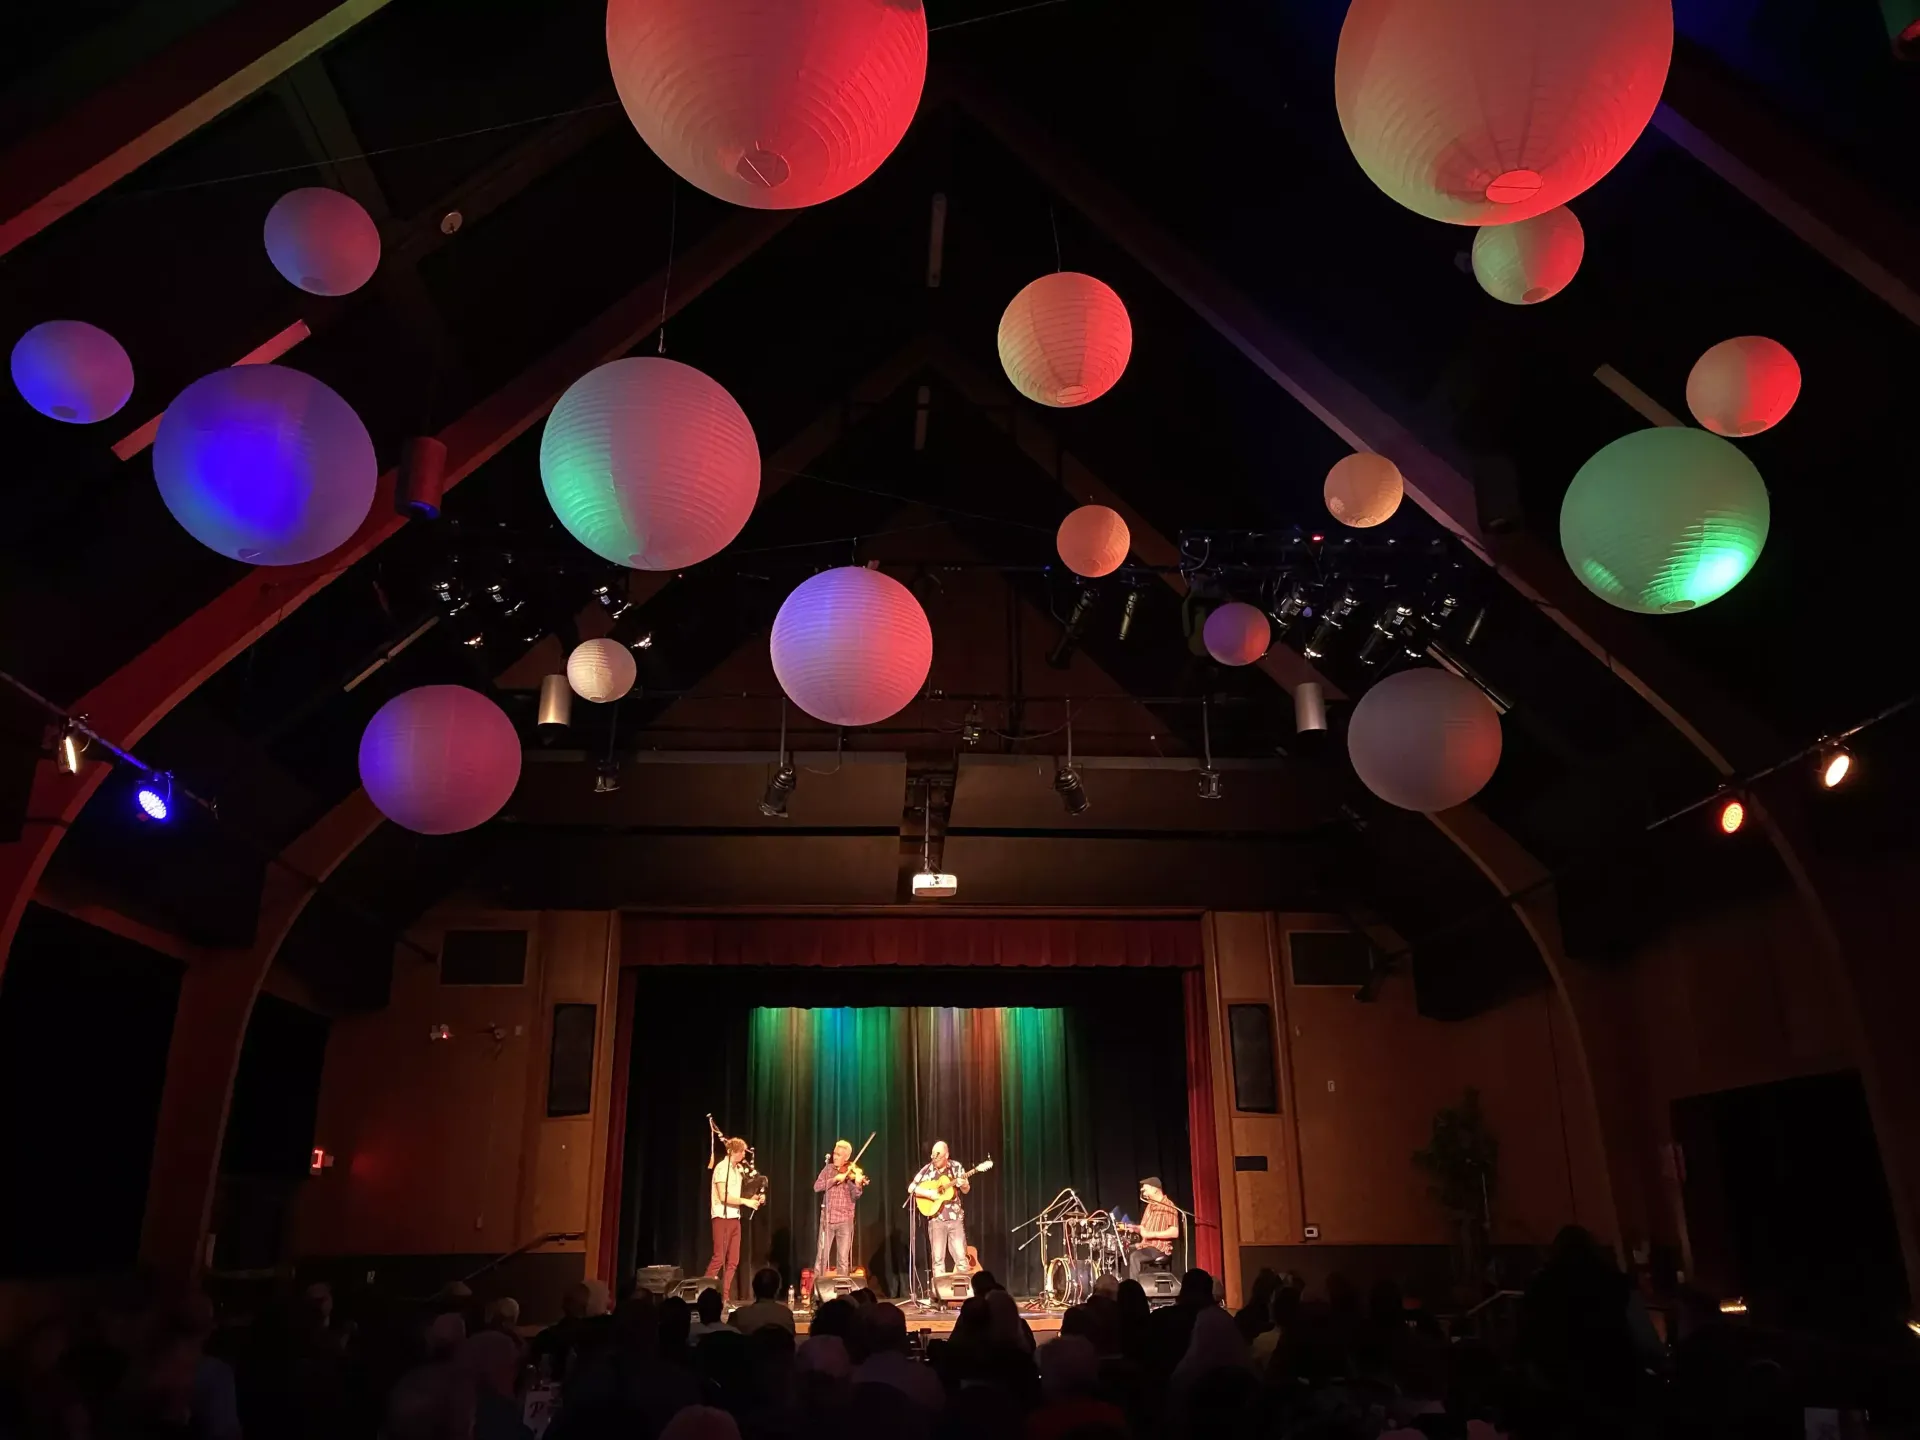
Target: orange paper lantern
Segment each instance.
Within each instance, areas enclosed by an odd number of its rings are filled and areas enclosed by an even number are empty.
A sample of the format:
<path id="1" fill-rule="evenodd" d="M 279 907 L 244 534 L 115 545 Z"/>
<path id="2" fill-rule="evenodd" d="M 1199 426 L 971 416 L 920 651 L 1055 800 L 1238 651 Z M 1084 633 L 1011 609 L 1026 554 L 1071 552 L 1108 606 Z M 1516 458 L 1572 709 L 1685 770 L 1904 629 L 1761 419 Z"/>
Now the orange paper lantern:
<path id="1" fill-rule="evenodd" d="M 1385 457 L 1368 452 L 1357 452 L 1336 463 L 1329 472 L 1323 490 L 1325 502 L 1331 515 L 1342 524 L 1355 528 L 1368 528 L 1383 523 L 1396 512 L 1404 493 L 1404 481 L 1396 466 Z"/>
<path id="2" fill-rule="evenodd" d="M 1063 271 L 1041 277 L 1020 290 L 1004 312 L 998 331 L 998 350 L 1004 370 L 1019 392 L 1038 403 L 1061 409 L 1086 404 L 1109 391 L 1124 372 L 1131 354 L 1131 323 L 1122 301 L 1110 287 L 1090 275 Z"/>
<path id="3" fill-rule="evenodd" d="M 1584 231 L 1572 211 L 1563 206 L 1511 225 L 1483 226 L 1477 230 L 1471 252 L 1473 272 L 1483 289 L 1495 298 L 1512 305 L 1533 305 L 1557 295 L 1576 275 L 1584 255 Z"/>
<path id="4" fill-rule="evenodd" d="M 647 145 L 681 177 L 718 198 L 751 208 L 792 209 L 831 200 L 867 179 L 896 147 L 917 112 L 927 66 L 927 25 L 920 0 L 608 0 L 606 26 L 608 56 L 620 101 Z"/>
<path id="5" fill-rule="evenodd" d="M 1608 174 L 1644 130 L 1661 96 L 1673 48 L 1673 17 L 1669 0 L 1352 0 L 1341 33 L 1335 69 L 1335 104 L 1346 138 L 1363 171 L 1393 200 L 1432 219 L 1468 225 L 1513 224 L 1563 205 Z"/>
<path id="6" fill-rule="evenodd" d="M 1218 607 L 1208 615 L 1203 628 L 1203 639 L 1208 652 L 1219 664 L 1237 667 L 1254 663 L 1267 653 L 1271 639 L 1270 625 L 1265 614 L 1255 606 L 1233 600 Z"/>
<path id="7" fill-rule="evenodd" d="M 1702 426 L 1724 437 L 1746 437 L 1766 431 L 1783 419 L 1797 400 L 1801 386 L 1801 370 L 1791 352 L 1773 339 L 1743 335 L 1709 347 L 1689 373 L 1686 394 L 1689 409 Z"/>
<path id="8" fill-rule="evenodd" d="M 1124 519 L 1114 510 L 1103 505 L 1091 504 L 1074 509 L 1062 522 L 1057 533 L 1057 548 L 1063 563 L 1076 574 L 1088 578 L 1098 578 L 1110 574 L 1125 561 L 1130 545 L 1130 531 Z"/>

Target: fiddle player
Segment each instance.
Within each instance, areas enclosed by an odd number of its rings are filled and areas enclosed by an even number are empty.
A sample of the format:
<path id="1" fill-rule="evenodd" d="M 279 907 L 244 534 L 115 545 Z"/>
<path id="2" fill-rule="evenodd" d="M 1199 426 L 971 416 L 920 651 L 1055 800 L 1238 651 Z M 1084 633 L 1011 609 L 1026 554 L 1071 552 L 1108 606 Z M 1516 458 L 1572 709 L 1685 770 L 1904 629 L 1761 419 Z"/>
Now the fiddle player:
<path id="1" fill-rule="evenodd" d="M 970 1189 L 970 1180 L 964 1169 L 952 1160 L 948 1145 L 942 1140 L 932 1144 L 929 1163 L 915 1175 L 909 1186 L 910 1197 L 941 1200 L 941 1193 L 936 1187 L 939 1180 L 950 1179 L 953 1183 L 953 1193 L 928 1220 L 928 1235 L 934 1274 L 967 1271 L 964 1196 Z"/>
<path id="2" fill-rule="evenodd" d="M 854 1241 L 856 1202 L 869 1181 L 865 1174 L 852 1164 L 852 1148 L 849 1141 L 841 1139 L 835 1142 L 830 1158 L 814 1183 L 813 1189 L 822 1196 L 820 1226 L 815 1265 L 816 1274 L 848 1273 L 851 1267 Z"/>

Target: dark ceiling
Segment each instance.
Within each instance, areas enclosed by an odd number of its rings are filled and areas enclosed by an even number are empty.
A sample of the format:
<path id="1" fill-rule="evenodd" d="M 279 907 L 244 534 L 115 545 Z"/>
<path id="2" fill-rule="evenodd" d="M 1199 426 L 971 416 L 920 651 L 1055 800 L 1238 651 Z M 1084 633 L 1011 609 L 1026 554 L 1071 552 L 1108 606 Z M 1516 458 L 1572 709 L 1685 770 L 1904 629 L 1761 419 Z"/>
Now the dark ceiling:
<path id="1" fill-rule="evenodd" d="M 1797 354 L 1807 385 L 1789 421 L 1745 444 L 1771 487 L 1773 531 L 1757 570 L 1724 600 L 1687 616 L 1634 620 L 1793 748 L 1911 692 L 1909 554 L 1920 513 L 1904 406 L 1920 388 L 1920 334 L 1655 130 L 1576 207 L 1589 241 L 1578 282 L 1548 305 L 1518 311 L 1489 300 L 1460 264 L 1471 235 L 1399 211 L 1353 165 L 1330 103 L 1339 2 L 1069 0 L 994 18 L 1008 0 L 928 0 L 935 74 L 913 131 L 872 181 L 795 221 L 670 321 L 665 352 L 711 373 L 743 403 L 774 471 L 739 541 L 687 575 L 641 589 L 618 634 L 641 637 L 641 694 L 535 757 L 505 818 L 473 835 L 432 841 L 384 827 L 330 882 L 287 955 L 335 1003 L 377 1003 L 390 935 L 455 890 L 518 905 L 891 903 L 914 852 L 925 778 L 968 904 L 1327 906 L 1385 919 L 1476 996 L 1538 979 L 1511 917 L 1476 870 L 1426 822 L 1372 802 L 1333 745 L 1297 743 L 1286 693 L 1266 675 L 1197 660 L 1175 590 L 1146 580 L 1128 640 L 1116 638 L 1125 587 L 1107 584 L 1068 668 L 1045 663 L 1076 593 L 1052 563 L 1051 529 L 1081 495 L 1009 427 L 1035 425 L 1168 539 L 1323 526 L 1320 482 L 1346 446 L 950 99 L 957 78 L 1012 105 L 1467 474 L 1511 473 L 1525 529 L 1554 542 L 1561 492 L 1589 453 L 1642 422 L 1592 376 L 1608 363 L 1674 410 L 1697 353 L 1730 334 L 1772 334 Z M 6 498 L 0 664 L 69 704 L 245 571 L 195 544 L 160 506 L 145 452 L 123 463 L 108 448 L 190 382 L 301 320 L 313 331 L 287 357 L 354 403 L 389 466 L 406 436 L 439 431 L 735 215 L 655 161 L 611 98 L 597 0 L 395 0 L 326 49 L 0 261 L 0 334 L 60 315 L 101 323 L 135 356 L 137 389 L 119 418 L 90 428 L 49 425 L 10 393 L 0 403 Z M 104 785 L 58 852 L 49 883 L 103 898 L 209 944 L 247 938 L 264 861 L 354 789 L 357 734 L 386 698 L 435 679 L 491 686 L 530 737 L 536 679 L 594 619 L 592 588 L 622 583 L 555 526 L 538 483 L 536 425 L 451 493 L 439 524 L 413 526 L 338 577 L 183 702 L 137 749 L 221 805 L 162 834 L 131 820 L 125 783 Z M 1712 767 L 1608 668 L 1408 504 L 1383 532 L 1409 585 L 1442 573 L 1485 622 L 1459 652 L 1511 704 L 1502 767 L 1478 803 L 1550 866 L 1582 864 L 1717 784 Z M 803 774 L 791 824 L 762 821 L 755 802 L 781 718 L 764 635 L 782 596 L 809 572 L 857 557 L 913 583 L 935 624 L 934 692 L 884 726 L 844 737 L 859 774 Z M 1675 13 L 1691 63 L 1723 70 L 1911 220 L 1920 78 L 1892 62 L 1873 0 L 1678 0 Z M 1134 358 L 1119 387 L 1096 405 L 1038 416 L 1000 380 L 993 329 L 1009 296 L 1056 261 L 1112 283 L 1134 320 Z M 124 1 L 43 7 L 0 68 L 0 144 L 45 124 L 230 5 Z M 346 188 L 382 223 L 383 269 L 360 294 L 324 300 L 288 288 L 262 253 L 260 217 L 284 189 L 316 182 Z M 1716 847 L 1693 825 L 1635 843 L 1639 871 L 1696 875 L 1691 904 L 1782 881 L 1764 847 Z M 1832 845 L 1912 843 L 1887 794 L 1912 793 L 1911 723 L 1862 740 L 1881 798 L 1838 797 L 1820 832 Z M 1095 809 L 1070 823 L 1049 794 L 1070 696 L 1078 753 L 1141 765 L 1087 772 Z M 1206 730 L 1240 802 L 1217 818 L 1155 760 L 1196 757 Z M 431 586 L 442 578 L 526 603 L 445 618 Z M 930 201 L 949 198 L 942 284 L 926 283 Z M 796 715 L 791 740 L 831 772 L 837 737 Z M 1322 667 L 1351 696 L 1375 677 L 1346 647 Z M 618 798 L 592 794 L 593 757 L 629 755 Z M 978 703 L 989 734 L 967 751 L 958 730 Z M 924 386 L 928 440 L 912 443 Z M 1015 776 L 1040 809 L 1006 799 Z"/>

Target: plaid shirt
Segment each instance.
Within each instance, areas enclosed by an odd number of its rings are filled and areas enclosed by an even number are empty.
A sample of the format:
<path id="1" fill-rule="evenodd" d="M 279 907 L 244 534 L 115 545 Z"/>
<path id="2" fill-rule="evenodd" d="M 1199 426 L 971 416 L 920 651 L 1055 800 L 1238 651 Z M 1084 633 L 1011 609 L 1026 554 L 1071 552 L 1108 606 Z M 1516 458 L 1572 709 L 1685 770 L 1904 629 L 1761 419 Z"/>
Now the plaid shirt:
<path id="1" fill-rule="evenodd" d="M 950 1159 L 946 1166 L 937 1168 L 929 1162 L 914 1178 L 912 1185 L 917 1186 L 929 1183 L 941 1174 L 949 1174 L 957 1181 L 965 1171 L 957 1161 Z M 955 1221 L 964 1219 L 964 1196 L 956 1189 L 953 1198 L 946 1202 L 929 1220 Z"/>
<path id="2" fill-rule="evenodd" d="M 853 1220 L 860 1188 L 850 1181 L 834 1185 L 835 1167 L 830 1163 L 821 1170 L 813 1188 L 824 1195 L 823 1206 L 825 1223 L 837 1224 Z"/>
<path id="3" fill-rule="evenodd" d="M 1180 1225 L 1179 1213 L 1168 1201 L 1149 1201 L 1142 1217 L 1141 1224 L 1143 1229 L 1162 1230 L 1170 1228 L 1179 1229 Z M 1143 1239 L 1141 1245 L 1169 1256 L 1173 1253 L 1174 1243 L 1172 1239 Z"/>

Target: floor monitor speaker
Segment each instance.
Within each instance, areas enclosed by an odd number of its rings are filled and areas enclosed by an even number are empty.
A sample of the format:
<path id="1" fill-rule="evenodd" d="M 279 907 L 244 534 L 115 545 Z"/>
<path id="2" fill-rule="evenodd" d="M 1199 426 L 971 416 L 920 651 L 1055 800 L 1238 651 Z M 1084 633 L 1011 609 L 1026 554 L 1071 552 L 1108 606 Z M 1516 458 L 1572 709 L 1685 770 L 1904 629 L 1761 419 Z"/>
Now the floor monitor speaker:
<path id="1" fill-rule="evenodd" d="M 668 1265 L 651 1265 L 640 1268 L 635 1277 L 635 1290 L 643 1290 L 662 1297 L 672 1294 L 682 1282 L 684 1273 L 681 1267 Z"/>

